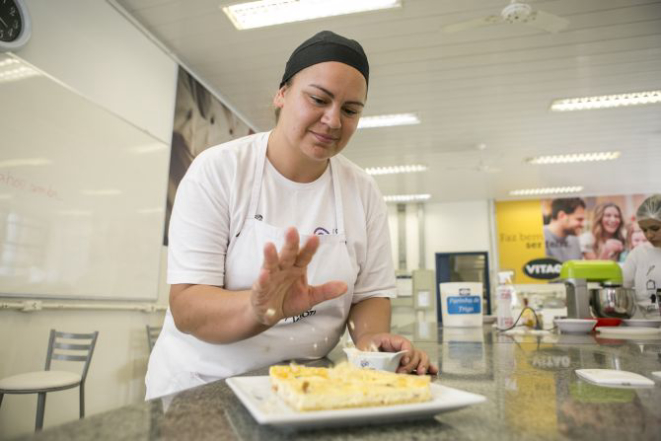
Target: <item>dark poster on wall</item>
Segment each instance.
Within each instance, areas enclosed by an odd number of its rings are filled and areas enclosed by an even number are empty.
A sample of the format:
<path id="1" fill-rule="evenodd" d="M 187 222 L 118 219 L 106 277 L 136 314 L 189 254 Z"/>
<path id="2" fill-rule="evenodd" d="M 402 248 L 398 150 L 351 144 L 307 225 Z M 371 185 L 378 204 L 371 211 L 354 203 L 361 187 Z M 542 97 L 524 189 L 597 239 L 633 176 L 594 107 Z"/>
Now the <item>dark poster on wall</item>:
<path id="1" fill-rule="evenodd" d="M 168 245 L 168 235 L 169 223 L 175 196 L 179 183 L 195 157 L 208 148 L 253 133 L 253 131 L 227 107 L 186 71 L 180 67 L 178 77 L 169 173 L 164 239 L 163 244 Z"/>

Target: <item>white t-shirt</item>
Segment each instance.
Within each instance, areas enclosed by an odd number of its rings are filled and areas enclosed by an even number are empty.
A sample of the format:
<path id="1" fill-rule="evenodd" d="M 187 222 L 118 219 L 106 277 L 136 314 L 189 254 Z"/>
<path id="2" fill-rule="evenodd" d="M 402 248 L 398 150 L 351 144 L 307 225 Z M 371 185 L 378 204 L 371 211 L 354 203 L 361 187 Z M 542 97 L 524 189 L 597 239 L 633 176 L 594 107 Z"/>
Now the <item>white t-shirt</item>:
<path id="1" fill-rule="evenodd" d="M 629 253 L 626 260 L 623 265 L 624 286 L 629 288 L 633 287 L 635 290 L 638 303 L 650 303 L 650 298 L 651 294 L 656 292 L 656 289 L 661 289 L 661 248 L 654 247 L 648 243 L 639 245 Z"/>
<path id="2" fill-rule="evenodd" d="M 240 230 L 247 216 L 259 146 L 268 141 L 269 132 L 248 136 L 207 149 L 196 157 L 178 188 L 170 225 L 169 238 L 168 283 L 202 284 L 224 286 L 225 256 L 230 242 Z M 344 218 L 348 247 L 359 268 L 353 296 L 353 303 L 372 297 L 395 297 L 395 278 L 391 254 L 386 206 L 374 180 L 361 169 L 343 156 L 338 154 L 337 161 L 344 212 Z M 272 225 L 281 227 L 296 226 L 302 234 L 324 234 L 336 228 L 332 180 L 329 169 L 314 182 L 305 184 L 295 183 L 285 178 L 267 161 L 258 207 L 263 220 Z M 254 256 L 261 260 L 264 256 Z"/>
<path id="3" fill-rule="evenodd" d="M 333 187 L 330 167 L 315 181 L 308 183 L 298 183 L 290 180 L 280 174 L 266 158 L 261 192 L 257 210 L 258 214 L 264 216 L 263 221 L 276 227 L 285 228 L 292 225 L 296 225 L 299 233 L 308 235 L 317 234 L 332 234 L 336 227 L 336 216 Z"/>

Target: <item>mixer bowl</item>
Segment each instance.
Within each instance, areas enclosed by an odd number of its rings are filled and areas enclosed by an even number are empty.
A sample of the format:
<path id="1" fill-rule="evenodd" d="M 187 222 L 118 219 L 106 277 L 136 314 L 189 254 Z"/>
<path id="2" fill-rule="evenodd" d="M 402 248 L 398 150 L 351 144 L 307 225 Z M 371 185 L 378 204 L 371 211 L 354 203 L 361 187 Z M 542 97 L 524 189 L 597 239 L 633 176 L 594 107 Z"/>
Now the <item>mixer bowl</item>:
<path id="1" fill-rule="evenodd" d="M 621 287 L 602 287 L 597 289 L 589 289 L 590 302 L 593 312 L 597 317 L 627 319 L 634 316 L 636 309 L 636 299 L 634 290 Z"/>

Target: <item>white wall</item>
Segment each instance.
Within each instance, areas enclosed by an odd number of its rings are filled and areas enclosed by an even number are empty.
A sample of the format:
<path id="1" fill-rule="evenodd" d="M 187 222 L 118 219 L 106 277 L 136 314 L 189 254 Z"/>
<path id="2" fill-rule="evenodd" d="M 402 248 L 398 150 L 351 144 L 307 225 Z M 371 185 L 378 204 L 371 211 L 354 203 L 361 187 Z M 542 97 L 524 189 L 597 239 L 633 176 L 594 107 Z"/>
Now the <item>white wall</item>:
<path id="1" fill-rule="evenodd" d="M 64 83 L 80 94 L 167 143 L 171 142 L 177 73 L 177 65 L 148 39 L 104 0 L 26 0 L 33 24 L 32 38 L 26 46 L 18 51 L 17 55 Z"/>
<path id="2" fill-rule="evenodd" d="M 425 240 L 425 268 L 435 270 L 435 252 L 453 252 L 486 251 L 492 253 L 489 234 L 490 227 L 489 220 L 490 215 L 488 201 L 478 201 L 457 202 L 445 203 L 425 203 L 425 210 L 424 234 Z M 417 204 L 407 204 L 406 221 L 407 247 L 407 269 L 411 271 L 420 267 Z M 389 221 L 393 260 L 396 266 L 398 261 L 397 212 L 395 205 L 389 205 Z"/>
<path id="3" fill-rule="evenodd" d="M 490 210 L 488 201 L 469 201 L 467 202 L 439 203 L 424 203 L 424 232 L 425 260 L 424 265 L 420 264 L 420 247 L 418 214 L 417 203 L 406 205 L 406 246 L 407 272 L 423 267 L 427 269 L 435 270 L 435 252 L 453 252 L 486 251 L 491 255 L 494 251 L 491 246 L 490 235 Z M 412 305 L 400 301 L 393 302 L 392 317 L 392 326 L 401 326 L 412 323 L 416 320 L 416 315 Z M 398 238 L 398 219 L 397 208 L 394 204 L 388 206 L 388 213 L 393 262 L 397 270 L 399 249 Z"/>
<path id="4" fill-rule="evenodd" d="M 33 22 L 33 35 L 27 46 L 15 53 L 94 103 L 169 144 L 171 137 L 176 87 L 177 65 L 103 0 L 26 0 Z M 43 369 L 49 330 L 55 328 L 73 332 L 101 331 L 86 385 L 86 413 L 90 415 L 142 400 L 144 396 L 144 376 L 148 354 L 145 324 L 156 325 L 162 321 L 162 313 L 106 311 L 44 311 L 27 313 L 0 310 L 0 377 Z M 33 432 L 36 413 L 36 396 L 6 395 L 0 409 L 0 439 Z M 77 419 L 78 398 L 76 389 L 48 394 L 44 428 Z M 160 285 L 159 303 L 167 303 L 167 286 L 162 277 L 154 281 Z M 161 274 L 165 269 L 165 255 L 161 254 Z"/>

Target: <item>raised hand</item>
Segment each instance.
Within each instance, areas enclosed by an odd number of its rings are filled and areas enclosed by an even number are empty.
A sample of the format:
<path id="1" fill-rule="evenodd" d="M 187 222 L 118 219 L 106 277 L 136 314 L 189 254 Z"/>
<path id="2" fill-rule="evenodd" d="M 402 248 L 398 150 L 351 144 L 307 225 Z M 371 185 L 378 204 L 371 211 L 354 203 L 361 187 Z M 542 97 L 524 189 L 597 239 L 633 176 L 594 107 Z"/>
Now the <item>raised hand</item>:
<path id="1" fill-rule="evenodd" d="M 295 228 L 289 228 L 286 233 L 285 242 L 278 256 L 274 243 L 267 243 L 264 248 L 264 261 L 259 275 L 252 288 L 251 303 L 256 319 L 263 325 L 272 326 L 282 319 L 300 314 L 308 310 L 316 304 L 338 297 L 347 292 L 347 284 L 340 281 L 332 281 L 316 286 L 309 285 L 307 278 L 307 268 L 319 246 L 319 239 L 315 236 L 310 237 L 303 247 L 299 249 L 299 234 Z M 324 262 L 331 266 L 334 262 Z"/>

